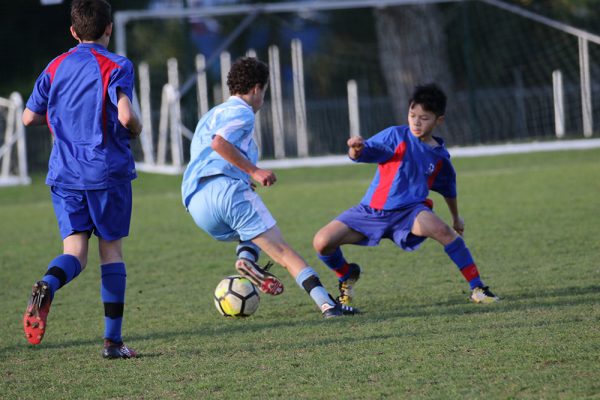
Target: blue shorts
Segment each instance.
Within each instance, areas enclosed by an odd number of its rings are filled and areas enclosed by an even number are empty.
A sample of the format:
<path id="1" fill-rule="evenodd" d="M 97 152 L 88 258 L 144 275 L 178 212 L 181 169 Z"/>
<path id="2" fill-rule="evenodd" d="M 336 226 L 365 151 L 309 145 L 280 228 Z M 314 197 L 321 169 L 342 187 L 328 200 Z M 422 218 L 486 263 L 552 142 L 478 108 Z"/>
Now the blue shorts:
<path id="1" fill-rule="evenodd" d="M 382 238 L 386 238 L 391 240 L 405 251 L 413 251 L 417 249 L 426 238 L 412 234 L 411 231 L 415 218 L 420 212 L 425 211 L 432 212 L 432 210 L 423 204 L 416 204 L 397 210 L 390 211 L 373 209 L 365 205 L 360 204 L 351 208 L 339 215 L 336 219 L 356 231 L 364 235 L 366 239 L 353 244 L 365 246 L 377 246 Z"/>
<path id="2" fill-rule="evenodd" d="M 201 181 L 196 192 L 192 197 L 188 206 L 188 210 L 197 225 L 214 238 L 221 241 L 245 240 L 251 240 L 276 225 L 276 222 L 258 195 L 251 188 L 248 183 L 238 179 L 234 179 L 224 175 L 219 175 L 205 178 Z"/>
<path id="3" fill-rule="evenodd" d="M 56 186 L 51 186 L 51 197 L 60 232 L 63 240 L 74 233 L 81 232 L 93 233 L 104 240 L 116 240 L 128 236 L 129 232 L 132 208 L 132 191 L 131 182 L 101 190 L 78 190 L 61 188 Z"/>

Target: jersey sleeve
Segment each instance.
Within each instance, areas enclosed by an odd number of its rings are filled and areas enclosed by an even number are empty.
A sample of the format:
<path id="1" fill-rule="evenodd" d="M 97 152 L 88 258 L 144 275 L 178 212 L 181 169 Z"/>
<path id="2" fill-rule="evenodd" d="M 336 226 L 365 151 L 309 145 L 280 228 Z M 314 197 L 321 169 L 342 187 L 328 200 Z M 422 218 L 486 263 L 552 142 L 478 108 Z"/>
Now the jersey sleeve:
<path id="1" fill-rule="evenodd" d="M 217 127 L 211 135 L 212 138 L 216 135 L 220 136 L 232 144 L 238 144 L 248 138 L 248 136 L 252 131 L 254 124 L 254 114 L 248 109 L 244 107 L 238 107 L 223 111 L 223 112 L 216 116 L 218 122 L 214 125 Z"/>
<path id="2" fill-rule="evenodd" d="M 449 159 L 444 159 L 438 174 L 435 177 L 431 186 L 431 190 L 436 192 L 447 198 L 456 198 L 457 194 L 456 181 L 456 174 L 452 164 Z"/>
<path id="3" fill-rule="evenodd" d="M 388 128 L 373 136 L 364 142 L 364 147 L 359 157 L 352 161 L 367 163 L 382 163 L 390 159 L 394 154 L 395 147 L 392 139 L 393 128 Z"/>
<path id="4" fill-rule="evenodd" d="M 134 78 L 135 76 L 132 63 L 127 59 L 120 68 L 115 68 L 111 75 L 108 87 L 108 94 L 111 102 L 116 106 L 118 105 L 118 90 L 122 91 L 132 102 L 133 96 Z"/>
<path id="5" fill-rule="evenodd" d="M 51 77 L 45 70 L 37 79 L 34 85 L 33 91 L 27 102 L 26 107 L 37 114 L 46 114 L 49 95 L 51 83 Z"/>

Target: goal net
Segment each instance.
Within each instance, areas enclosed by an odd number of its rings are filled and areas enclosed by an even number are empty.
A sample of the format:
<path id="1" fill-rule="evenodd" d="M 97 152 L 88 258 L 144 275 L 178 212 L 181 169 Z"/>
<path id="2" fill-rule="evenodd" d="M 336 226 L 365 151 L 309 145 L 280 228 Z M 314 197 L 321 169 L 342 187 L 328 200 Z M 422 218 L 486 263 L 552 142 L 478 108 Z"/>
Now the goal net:
<path id="1" fill-rule="evenodd" d="M 136 145 L 137 159 L 183 166 L 187 160 L 190 137 L 201 113 L 223 100 L 228 95 L 222 81 L 230 62 L 250 50 L 270 65 L 272 74 L 281 78 L 279 82 L 272 82 L 270 92 L 257 118 L 257 136 L 263 159 L 344 154 L 347 135 L 358 134 L 368 137 L 390 125 L 405 123 L 408 98 L 415 84 L 437 81 L 448 94 L 446 121 L 440 132 L 450 146 L 528 142 L 597 136 L 600 124 L 600 37 L 525 11 L 498 0 L 462 1 L 386 1 L 386 7 L 373 7 L 377 1 L 319 2 L 295 3 L 294 10 L 284 8 L 287 3 L 276 3 L 252 14 L 251 9 L 229 6 L 122 14 L 116 21 L 124 34 L 117 44 L 125 42 L 123 51 L 137 64 L 146 66 L 139 76 L 145 76 L 142 104 L 146 108 L 145 138 Z M 295 40 L 301 47 L 300 66 L 293 44 Z M 198 53 L 204 58 L 205 69 L 198 68 Z M 298 73 L 302 79 L 302 87 L 298 87 Z"/>

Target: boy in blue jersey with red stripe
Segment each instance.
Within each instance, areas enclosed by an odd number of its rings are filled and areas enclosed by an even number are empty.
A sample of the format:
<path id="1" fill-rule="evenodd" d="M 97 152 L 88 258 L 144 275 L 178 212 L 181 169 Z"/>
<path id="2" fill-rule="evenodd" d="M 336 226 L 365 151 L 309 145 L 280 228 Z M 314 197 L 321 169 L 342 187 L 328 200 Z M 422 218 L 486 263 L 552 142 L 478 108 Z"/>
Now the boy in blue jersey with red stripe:
<path id="1" fill-rule="evenodd" d="M 137 176 L 129 141 L 140 134 L 142 126 L 131 105 L 134 82 L 133 64 L 126 58 L 109 52 L 107 48 L 112 32 L 111 6 L 104 0 L 74 0 L 71 7 L 71 34 L 79 42 L 77 46 L 52 60 L 37 80 L 22 117 L 24 125 L 47 124 L 53 136 L 53 145 L 46 182 L 50 187 L 53 205 L 63 243 L 63 253 L 51 261 L 44 276 L 34 284 L 23 320 L 25 334 L 28 341 L 35 345 L 40 343 L 47 329 L 47 318 L 55 292 L 78 276 L 87 264 L 89 240 L 92 233 L 97 236 L 101 266 L 101 293 L 105 314 L 105 329 L 102 356 L 106 358 L 129 358 L 137 356 L 135 352 L 123 344 L 121 332 L 125 297 L 126 272 L 122 251 L 122 238 L 128 236 L 131 218 L 132 196 L 131 181 Z"/>
<path id="2" fill-rule="evenodd" d="M 468 282 L 471 290 L 470 299 L 476 303 L 491 303 L 499 300 L 482 281 L 475 263 L 461 236 L 464 230 L 464 222 L 458 211 L 455 172 L 442 139 L 433 135 L 433 130 L 444 121 L 446 96 L 435 83 L 416 87 L 409 104 L 408 126 L 392 126 L 365 140 L 361 137 L 353 137 L 348 140 L 349 156 L 354 162 L 375 163 L 379 165 L 371 184 L 359 205 L 350 208 L 316 233 L 313 245 L 320 259 L 338 275 L 340 292 L 339 301 L 344 304 L 350 304 L 353 296 L 353 287 L 360 276 L 361 268 L 356 264 L 347 262 L 339 246 L 346 244 L 376 246 L 383 237 L 389 239 L 405 251 L 415 251 L 426 238 L 432 238 L 442 244 L 446 252 Z M 433 203 L 427 196 L 430 190 L 434 190 L 444 197 L 453 219 L 452 229 L 432 211 Z"/>

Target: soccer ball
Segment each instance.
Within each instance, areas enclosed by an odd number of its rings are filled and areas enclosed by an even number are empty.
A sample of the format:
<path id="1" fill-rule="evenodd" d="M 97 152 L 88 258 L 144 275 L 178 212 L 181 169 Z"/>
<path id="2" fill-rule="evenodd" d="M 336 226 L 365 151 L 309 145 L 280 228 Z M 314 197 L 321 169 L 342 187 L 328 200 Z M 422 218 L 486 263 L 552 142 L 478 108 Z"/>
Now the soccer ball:
<path id="1" fill-rule="evenodd" d="M 259 294 L 256 288 L 249 280 L 238 275 L 229 276 L 220 281 L 215 290 L 214 295 L 214 302 L 217 309 L 223 316 L 232 317 L 244 317 L 252 315 L 258 308 L 260 300 Z"/>

